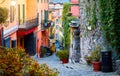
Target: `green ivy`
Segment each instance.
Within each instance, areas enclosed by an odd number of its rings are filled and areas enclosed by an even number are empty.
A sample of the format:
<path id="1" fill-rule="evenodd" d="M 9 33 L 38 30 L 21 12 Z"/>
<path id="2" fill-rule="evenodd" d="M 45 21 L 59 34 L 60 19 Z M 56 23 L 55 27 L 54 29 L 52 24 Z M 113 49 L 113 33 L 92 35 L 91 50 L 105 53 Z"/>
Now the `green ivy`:
<path id="1" fill-rule="evenodd" d="M 64 32 L 63 37 L 64 35 L 63 42 L 64 40 L 63 44 L 64 42 L 64 48 L 67 49 L 69 47 L 70 43 L 70 29 L 69 24 L 71 17 L 71 15 L 69 15 L 70 10 L 71 6 L 71 4 L 69 3 L 64 3 L 63 8 L 62 16 L 63 24 L 63 30 Z"/>
<path id="2" fill-rule="evenodd" d="M 97 17 L 95 16 L 97 16 L 96 13 L 96 0 L 92 0 L 90 3 L 90 0 L 87 0 L 86 9 L 86 16 L 88 24 L 90 25 L 93 30 L 95 29 L 97 21 Z"/>
<path id="3" fill-rule="evenodd" d="M 97 23 L 96 10 L 96 2 L 93 0 L 92 3 L 91 16 L 91 28 L 94 29 L 95 29 L 96 23 Z"/>
<path id="4" fill-rule="evenodd" d="M 120 7 L 120 1 L 118 0 L 98 0 L 99 10 L 99 18 L 101 25 L 102 30 L 104 35 L 106 44 L 107 46 L 106 45 L 107 49 L 111 48 L 108 46 L 110 46 L 115 50 L 118 52 L 120 52 L 119 49 L 120 51 L 120 37 L 119 39 L 120 35 L 120 9 L 119 11 Z"/>

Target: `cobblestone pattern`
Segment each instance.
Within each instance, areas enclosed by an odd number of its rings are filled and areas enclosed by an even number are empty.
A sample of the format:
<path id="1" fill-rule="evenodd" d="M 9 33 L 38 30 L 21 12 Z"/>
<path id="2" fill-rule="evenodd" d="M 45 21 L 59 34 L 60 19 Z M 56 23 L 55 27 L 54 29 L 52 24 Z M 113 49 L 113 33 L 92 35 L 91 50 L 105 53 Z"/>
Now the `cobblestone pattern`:
<path id="1" fill-rule="evenodd" d="M 78 64 L 80 63 L 70 64 L 72 63 L 62 64 L 62 62 L 58 59 L 60 58 L 57 58 L 55 54 L 49 57 L 43 58 L 38 58 L 40 59 L 36 58 L 35 58 L 40 64 L 45 63 L 51 68 L 57 68 L 59 71 L 59 76 L 120 76 L 118 75 L 114 72 L 107 73 L 99 72 L 95 72 L 92 70 L 92 66 L 89 66 L 85 64 Z"/>

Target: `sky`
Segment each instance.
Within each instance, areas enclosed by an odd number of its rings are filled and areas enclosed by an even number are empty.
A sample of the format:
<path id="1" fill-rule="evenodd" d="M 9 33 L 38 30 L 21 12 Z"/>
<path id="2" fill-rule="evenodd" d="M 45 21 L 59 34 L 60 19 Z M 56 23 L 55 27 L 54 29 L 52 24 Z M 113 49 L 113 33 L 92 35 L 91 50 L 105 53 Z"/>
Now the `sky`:
<path id="1" fill-rule="evenodd" d="M 69 2 L 69 0 L 62 0 L 63 3 L 64 2 Z M 61 1 L 61 0 L 54 0 L 55 3 Z"/>

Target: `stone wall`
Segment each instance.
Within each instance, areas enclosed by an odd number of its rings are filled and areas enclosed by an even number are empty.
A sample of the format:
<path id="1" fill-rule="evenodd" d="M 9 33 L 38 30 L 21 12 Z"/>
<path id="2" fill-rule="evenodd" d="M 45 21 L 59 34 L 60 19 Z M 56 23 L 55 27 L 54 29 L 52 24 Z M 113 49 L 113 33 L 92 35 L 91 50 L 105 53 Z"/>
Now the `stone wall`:
<path id="1" fill-rule="evenodd" d="M 88 21 L 89 17 L 87 17 L 86 6 L 90 6 L 88 7 L 92 8 L 91 3 L 92 0 L 80 0 L 80 39 L 81 43 L 80 41 L 81 53 L 81 57 L 83 57 L 87 55 L 88 56 L 92 50 L 93 50 L 95 46 L 100 45 L 101 45 L 102 48 L 104 43 L 103 41 L 103 37 L 100 26 L 98 20 L 96 23 L 95 29 L 92 29 L 90 23 Z M 96 3 L 96 13 L 98 12 L 97 10 L 98 8 Z M 87 1 L 91 2 L 90 3 L 90 5 L 88 5 Z M 98 14 L 96 14 L 96 15 L 97 18 Z"/>

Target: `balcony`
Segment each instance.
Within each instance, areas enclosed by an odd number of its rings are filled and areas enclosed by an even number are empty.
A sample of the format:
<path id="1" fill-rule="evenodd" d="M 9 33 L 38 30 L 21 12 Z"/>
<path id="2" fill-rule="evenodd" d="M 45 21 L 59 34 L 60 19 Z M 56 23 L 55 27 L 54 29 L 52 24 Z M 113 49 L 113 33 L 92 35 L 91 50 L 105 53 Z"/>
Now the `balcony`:
<path id="1" fill-rule="evenodd" d="M 42 21 L 41 24 L 41 31 L 45 31 L 47 29 L 51 26 L 51 22 L 46 21 Z"/>
<path id="2" fill-rule="evenodd" d="M 30 19 L 26 19 L 26 21 L 22 23 L 18 26 L 18 29 L 24 30 L 28 30 L 34 27 L 38 26 L 38 18 L 28 18 Z"/>

